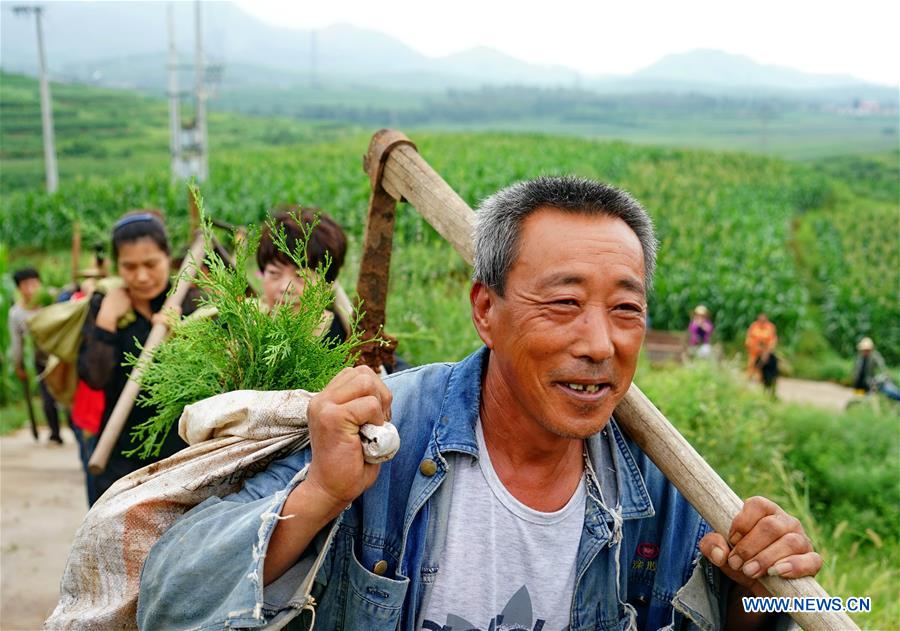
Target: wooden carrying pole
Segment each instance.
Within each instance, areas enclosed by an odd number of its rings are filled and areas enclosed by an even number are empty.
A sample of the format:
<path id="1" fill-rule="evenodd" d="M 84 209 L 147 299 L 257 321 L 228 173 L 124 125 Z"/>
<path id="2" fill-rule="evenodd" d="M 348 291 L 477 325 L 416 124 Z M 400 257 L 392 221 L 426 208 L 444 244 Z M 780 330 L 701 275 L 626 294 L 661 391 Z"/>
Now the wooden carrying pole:
<path id="1" fill-rule="evenodd" d="M 163 342 L 168 332 L 168 326 L 164 323 L 153 324 L 140 356 L 129 377 L 102 432 L 88 465 L 89 471 L 96 476 L 105 470 L 111 454 L 125 425 L 139 391 L 139 379 L 154 349 Z M 203 236 L 199 235 L 195 240 L 180 269 L 175 290 L 166 300 L 162 308 L 162 312 L 172 308 L 180 308 L 196 275 L 204 253 L 205 244 Z"/>
<path id="2" fill-rule="evenodd" d="M 72 265 L 71 271 L 72 275 L 72 281 L 75 287 L 77 287 L 79 283 L 80 260 L 81 254 L 82 243 L 80 223 L 77 219 L 73 222 L 72 231 L 71 259 Z"/>
<path id="3" fill-rule="evenodd" d="M 371 338 L 383 324 L 387 274 L 384 270 L 384 284 L 380 292 L 368 292 L 370 282 L 362 277 L 371 266 L 370 253 L 378 243 L 387 245 L 379 256 L 389 262 L 395 201 L 407 200 L 459 253 L 466 262 L 473 264 L 474 254 L 472 239 L 475 213 L 427 163 L 403 134 L 392 130 L 380 130 L 373 138 L 363 164 L 372 181 L 372 194 L 358 290 L 367 315 L 371 309 L 381 318 L 375 321 L 363 319 L 364 337 Z M 653 404 L 633 385 L 614 411 L 617 422 L 632 438 L 682 494 L 716 531 L 727 534 L 734 518 L 742 508 L 743 502 Z M 814 578 L 788 579 L 764 576 L 759 580 L 774 596 L 828 598 L 827 594 Z M 807 631 L 833 631 L 859 628 L 846 614 L 839 612 L 799 612 L 790 614 Z M 376 235 L 369 234 L 374 225 Z"/>

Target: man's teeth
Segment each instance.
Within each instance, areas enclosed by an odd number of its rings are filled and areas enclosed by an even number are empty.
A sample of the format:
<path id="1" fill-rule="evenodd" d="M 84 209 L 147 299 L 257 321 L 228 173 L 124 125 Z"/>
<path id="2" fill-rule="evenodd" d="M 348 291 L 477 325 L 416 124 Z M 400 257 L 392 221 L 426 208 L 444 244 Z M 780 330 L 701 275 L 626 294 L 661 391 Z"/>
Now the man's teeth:
<path id="1" fill-rule="evenodd" d="M 585 391 L 589 393 L 596 393 L 601 389 L 602 385 L 600 384 L 584 384 L 568 383 L 567 386 L 572 389 L 578 391 Z"/>

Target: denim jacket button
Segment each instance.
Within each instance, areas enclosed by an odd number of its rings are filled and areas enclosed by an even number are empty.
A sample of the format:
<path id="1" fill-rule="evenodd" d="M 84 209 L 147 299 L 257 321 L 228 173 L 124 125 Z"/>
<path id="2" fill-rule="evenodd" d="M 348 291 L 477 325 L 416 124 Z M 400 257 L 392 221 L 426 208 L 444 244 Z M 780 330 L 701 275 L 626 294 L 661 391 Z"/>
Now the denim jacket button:
<path id="1" fill-rule="evenodd" d="M 387 562 L 384 560 L 379 560 L 374 564 L 373 571 L 375 574 L 380 576 L 385 574 L 387 570 L 388 566 Z"/>
<path id="2" fill-rule="evenodd" d="M 437 470 L 437 466 L 434 460 L 430 459 L 424 459 L 420 464 L 419 470 L 424 476 L 430 477 L 434 475 Z"/>

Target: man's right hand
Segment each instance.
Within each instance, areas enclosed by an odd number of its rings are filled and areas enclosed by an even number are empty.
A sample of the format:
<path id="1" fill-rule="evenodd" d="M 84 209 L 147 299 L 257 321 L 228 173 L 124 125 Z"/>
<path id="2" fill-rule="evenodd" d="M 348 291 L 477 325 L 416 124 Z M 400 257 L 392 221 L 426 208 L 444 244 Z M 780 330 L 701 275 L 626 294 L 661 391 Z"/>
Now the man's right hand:
<path id="1" fill-rule="evenodd" d="M 345 368 L 318 394 L 309 402 L 308 415 L 312 456 L 308 475 L 305 484 L 320 497 L 322 502 L 338 513 L 374 483 L 378 475 L 379 465 L 365 463 L 358 429 L 365 424 L 382 425 L 391 419 L 391 393 L 375 372 L 363 365 L 353 368 Z"/>
<path id="2" fill-rule="evenodd" d="M 318 394 L 311 399 L 307 410 L 312 455 L 306 479 L 295 487 L 282 506 L 281 516 L 293 518 L 279 520 L 270 539 L 263 570 L 264 585 L 268 585 L 291 567 L 304 552 L 316 534 L 375 482 L 381 465 L 365 463 L 359 429 L 365 423 L 381 425 L 390 420 L 392 395 L 380 378 L 368 367 L 345 368 Z"/>

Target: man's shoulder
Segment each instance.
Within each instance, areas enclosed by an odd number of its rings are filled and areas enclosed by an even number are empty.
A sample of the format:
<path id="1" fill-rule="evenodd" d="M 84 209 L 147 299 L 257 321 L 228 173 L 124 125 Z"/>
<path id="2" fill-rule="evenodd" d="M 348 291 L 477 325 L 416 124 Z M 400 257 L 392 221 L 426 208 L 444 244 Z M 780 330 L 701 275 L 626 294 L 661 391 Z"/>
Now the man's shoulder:
<path id="1" fill-rule="evenodd" d="M 401 393 L 411 388 L 433 387 L 448 380 L 451 372 L 457 364 L 456 362 L 437 362 L 413 367 L 385 376 L 384 382 L 394 394 Z"/>
<path id="2" fill-rule="evenodd" d="M 413 415 L 421 422 L 427 417 L 436 416 L 447 389 L 452 374 L 458 364 L 447 362 L 430 364 L 414 367 L 388 376 L 383 380 L 393 395 L 392 411 L 395 422 L 400 421 L 406 416 Z"/>

